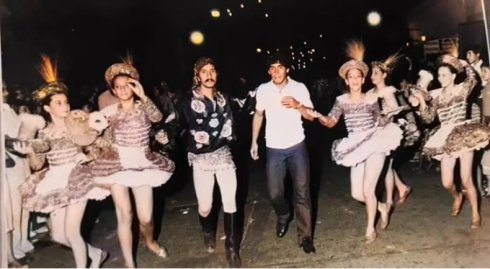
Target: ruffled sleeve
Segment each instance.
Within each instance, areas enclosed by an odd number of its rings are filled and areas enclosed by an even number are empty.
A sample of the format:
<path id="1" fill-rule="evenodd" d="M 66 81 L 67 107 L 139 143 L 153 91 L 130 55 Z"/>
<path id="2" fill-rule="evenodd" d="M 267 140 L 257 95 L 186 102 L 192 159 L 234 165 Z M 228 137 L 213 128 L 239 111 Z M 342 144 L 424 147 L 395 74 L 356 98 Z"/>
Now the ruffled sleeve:
<path id="1" fill-rule="evenodd" d="M 161 112 L 155 104 L 148 98 L 147 99 L 145 102 L 141 102 L 141 108 L 150 121 L 154 123 L 160 122 L 162 120 L 163 116 Z"/>
<path id="2" fill-rule="evenodd" d="M 334 119 L 337 123 L 343 113 L 342 104 L 340 100 L 339 102 L 339 97 L 337 97 L 333 107 L 328 115 L 329 117 Z"/>
<path id="3" fill-rule="evenodd" d="M 49 148 L 46 135 L 44 131 L 40 130 L 38 135 L 38 139 L 36 139 L 36 143 L 33 146 L 34 153 L 33 154 L 29 154 L 28 159 L 29 164 L 31 168 L 35 171 L 41 170 L 43 167 L 46 161 L 45 153 L 48 149 Z"/>
<path id="4" fill-rule="evenodd" d="M 465 67 L 466 77 L 462 84 L 463 89 L 467 97 L 468 96 L 469 96 L 472 91 L 475 87 L 477 83 L 476 73 L 474 69 L 469 65 Z"/>

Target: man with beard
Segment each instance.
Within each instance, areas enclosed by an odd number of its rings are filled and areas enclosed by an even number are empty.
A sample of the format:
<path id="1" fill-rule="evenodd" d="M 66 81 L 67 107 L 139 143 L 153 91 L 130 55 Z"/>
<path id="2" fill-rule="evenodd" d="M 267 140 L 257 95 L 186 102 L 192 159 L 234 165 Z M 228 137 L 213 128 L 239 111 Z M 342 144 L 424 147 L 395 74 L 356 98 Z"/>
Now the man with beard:
<path id="1" fill-rule="evenodd" d="M 213 209 L 213 192 L 216 178 L 221 195 L 224 214 L 224 221 L 226 257 L 230 267 L 241 267 L 239 252 L 241 237 L 241 228 L 237 219 L 236 197 L 237 181 L 235 164 L 233 160 L 229 145 L 235 138 L 232 126 L 233 122 L 229 99 L 216 89 L 218 74 L 215 63 L 211 58 L 204 57 L 197 60 L 194 66 L 194 72 L 193 87 L 189 96 L 183 99 L 181 106 L 183 124 L 187 127 L 188 132 L 187 147 L 189 164 L 193 167 L 193 180 L 199 208 L 199 217 L 202 228 L 206 250 L 210 253 L 215 252 L 217 223 L 219 210 L 215 204 Z"/>

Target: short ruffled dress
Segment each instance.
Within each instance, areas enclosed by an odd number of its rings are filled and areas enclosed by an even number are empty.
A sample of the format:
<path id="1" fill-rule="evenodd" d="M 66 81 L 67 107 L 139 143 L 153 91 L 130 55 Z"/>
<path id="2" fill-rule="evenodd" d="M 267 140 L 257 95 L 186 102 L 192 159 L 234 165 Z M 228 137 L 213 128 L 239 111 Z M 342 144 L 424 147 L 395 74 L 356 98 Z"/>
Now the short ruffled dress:
<path id="1" fill-rule="evenodd" d="M 174 162 L 165 156 L 152 152 L 149 146 L 149 134 L 151 127 L 151 122 L 158 122 L 162 115 L 149 99 L 146 104 L 140 102 L 136 103 L 134 110 L 130 112 L 124 112 L 120 109 L 119 104 L 112 105 L 101 111 L 109 116 L 110 128 L 105 132 L 111 132 L 112 146 L 103 151 L 100 155 L 91 165 L 92 173 L 96 182 L 105 186 L 114 184 L 118 184 L 130 187 L 137 187 L 145 185 L 156 187 L 166 183 L 172 175 L 175 169 Z"/>
<path id="2" fill-rule="evenodd" d="M 480 149 L 488 145 L 490 137 L 490 127 L 470 120 L 466 120 L 466 105 L 467 107 L 466 97 L 469 90 L 465 84 L 459 84 L 456 91 L 447 96 L 442 96 L 442 89 L 430 91 L 433 98 L 431 105 L 421 112 L 421 116 L 424 121 L 429 122 L 433 120 L 437 114 L 441 124 L 436 130 L 428 139 L 423 148 L 423 153 L 437 160 L 450 157 L 457 158 L 466 152 Z"/>
<path id="3" fill-rule="evenodd" d="M 22 197 L 22 206 L 29 211 L 48 213 L 71 204 L 82 202 L 90 199 L 97 200 L 102 200 L 110 195 L 110 191 L 96 184 L 93 179 L 87 164 L 76 164 L 78 154 L 83 154 L 80 146 L 71 141 L 68 135 L 55 139 L 48 138 L 44 139 L 45 136 L 41 130 L 40 138 L 49 144 L 50 151 L 44 153 L 40 153 L 36 156 L 41 159 L 47 159 L 48 165 L 47 167 L 30 175 L 25 182 L 19 187 Z"/>
<path id="4" fill-rule="evenodd" d="M 403 133 L 401 129 L 394 123 L 390 123 L 379 125 L 381 117 L 379 106 L 377 102 L 377 98 L 366 97 L 363 103 L 354 103 L 350 102 L 348 94 L 338 96 L 330 114 L 328 115 L 338 121 L 343 114 L 348 133 L 347 137 L 340 139 L 334 141 L 332 147 L 332 158 L 336 163 L 347 167 L 351 167 L 363 162 L 372 155 L 376 153 L 381 153 L 388 155 L 400 145 Z"/>

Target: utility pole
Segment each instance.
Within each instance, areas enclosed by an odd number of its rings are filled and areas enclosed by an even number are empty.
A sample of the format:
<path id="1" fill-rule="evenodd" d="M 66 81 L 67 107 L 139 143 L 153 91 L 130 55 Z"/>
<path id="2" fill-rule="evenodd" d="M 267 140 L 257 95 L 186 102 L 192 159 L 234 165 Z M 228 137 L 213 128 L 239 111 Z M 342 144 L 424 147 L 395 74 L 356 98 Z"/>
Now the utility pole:
<path id="1" fill-rule="evenodd" d="M 490 0 L 481 0 L 482 10 L 483 17 L 484 23 L 486 40 L 487 54 L 490 58 L 490 39 L 489 34 L 490 36 L 489 27 L 490 29 L 489 21 L 488 21 L 490 18 L 488 18 L 490 15 Z"/>
<path id="2" fill-rule="evenodd" d="M 8 194 L 6 183 L 5 150 L 4 127 L 3 116 L 2 110 L 0 108 L 0 173 L 0 199 L 2 199 L 0 204 L 3 205 L 7 204 L 5 200 L 8 199 L 6 194 Z M 0 210 L 0 267 L 5 269 L 8 265 L 7 254 L 7 236 L 9 236 L 7 233 L 6 210 Z M 1 39 L 1 22 L 0 24 L 0 86 L 2 86 L 2 92 L 4 87 L 3 82 L 3 72 L 2 68 L 3 64 L 2 60 Z M 0 101 L 3 106 L 3 92 L 0 97 Z"/>

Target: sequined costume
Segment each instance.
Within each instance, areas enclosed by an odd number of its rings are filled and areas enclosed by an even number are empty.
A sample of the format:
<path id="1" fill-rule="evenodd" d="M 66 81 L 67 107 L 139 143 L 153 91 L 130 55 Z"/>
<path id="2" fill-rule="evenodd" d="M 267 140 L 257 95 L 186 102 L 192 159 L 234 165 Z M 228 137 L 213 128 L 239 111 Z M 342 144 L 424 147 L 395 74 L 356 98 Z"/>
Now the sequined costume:
<path id="1" fill-rule="evenodd" d="M 466 120 L 467 98 L 476 84 L 475 71 L 470 67 L 466 67 L 466 77 L 465 82 L 455 85 L 449 93 L 446 88 L 441 88 L 431 91 L 432 101 L 420 114 L 423 121 L 427 123 L 431 122 L 437 117 L 441 124 L 435 133 L 429 137 L 427 142 L 424 146 L 423 153 L 435 159 L 440 160 L 446 157 L 457 157 L 466 152 L 482 148 L 486 146 L 490 137 L 490 128 L 482 124 Z"/>
<path id="2" fill-rule="evenodd" d="M 403 135 L 402 146 L 411 146 L 418 142 L 420 138 L 420 132 L 417 126 L 417 123 L 413 112 L 411 110 L 407 111 L 402 111 L 397 114 L 394 121 L 400 126 L 403 131 Z M 407 105 L 407 104 L 403 96 L 401 96 L 396 88 L 392 86 L 388 86 L 380 91 L 375 91 L 374 87 L 365 94 L 369 95 L 373 95 L 373 98 L 379 98 L 382 111 L 391 111 L 397 109 L 401 105 Z M 386 96 L 392 94 L 393 98 L 386 98 Z"/>
<path id="3" fill-rule="evenodd" d="M 110 191 L 97 185 L 93 182 L 91 173 L 86 164 L 78 164 L 79 158 L 83 156 L 82 147 L 73 142 L 67 129 L 60 135 L 54 135 L 51 125 L 39 132 L 39 139 L 49 146 L 49 151 L 45 152 L 37 152 L 36 157 L 30 160 L 33 167 L 42 168 L 47 160 L 47 167 L 29 176 L 24 184 L 18 187 L 23 197 L 22 206 L 28 210 L 33 211 L 47 213 L 65 206 L 90 199 L 101 200 L 110 195 Z"/>
<path id="4" fill-rule="evenodd" d="M 332 159 L 338 164 L 349 167 L 353 166 L 364 161 L 370 156 L 375 153 L 383 153 L 388 154 L 399 146 L 402 138 L 402 131 L 396 124 L 389 122 L 388 124 L 385 118 L 381 116 L 379 106 L 376 98 L 372 95 L 366 95 L 363 102 L 357 103 L 351 102 L 348 93 L 337 97 L 335 104 L 328 116 L 338 121 L 343 114 L 348 133 L 347 137 L 334 141 L 332 148 Z"/>
<path id="5" fill-rule="evenodd" d="M 136 187 L 144 185 L 148 185 L 154 187 L 159 186 L 167 182 L 175 170 L 174 162 L 164 156 L 152 152 L 149 146 L 149 132 L 151 128 L 151 123 L 159 122 L 162 118 L 162 114 L 149 98 L 146 102 L 136 101 L 133 110 L 128 112 L 123 111 L 119 103 L 111 105 L 100 111 L 108 118 L 110 126 L 108 131 L 111 138 L 112 146 L 105 150 L 101 154 L 91 166 L 95 181 L 101 184 L 110 185 L 115 183 L 130 187 Z"/>

